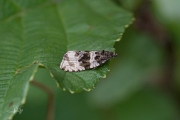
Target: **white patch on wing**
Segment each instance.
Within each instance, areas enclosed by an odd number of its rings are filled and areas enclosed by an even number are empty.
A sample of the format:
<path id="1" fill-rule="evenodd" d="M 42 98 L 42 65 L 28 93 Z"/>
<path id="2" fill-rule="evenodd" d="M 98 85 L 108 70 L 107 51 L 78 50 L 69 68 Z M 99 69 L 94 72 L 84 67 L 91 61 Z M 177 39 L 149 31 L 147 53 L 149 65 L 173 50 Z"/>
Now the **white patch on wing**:
<path id="1" fill-rule="evenodd" d="M 90 68 L 94 68 L 98 66 L 99 66 L 99 63 L 95 60 L 96 54 L 94 53 L 98 51 L 91 51 L 90 54 Z"/>
<path id="2" fill-rule="evenodd" d="M 79 57 L 77 55 L 76 57 L 76 52 L 74 51 L 68 51 L 64 56 L 60 66 L 60 68 L 65 70 L 66 71 L 72 72 L 73 71 L 80 71 L 85 70 L 85 68 L 81 66 L 80 65 L 79 60 L 78 62 Z"/>

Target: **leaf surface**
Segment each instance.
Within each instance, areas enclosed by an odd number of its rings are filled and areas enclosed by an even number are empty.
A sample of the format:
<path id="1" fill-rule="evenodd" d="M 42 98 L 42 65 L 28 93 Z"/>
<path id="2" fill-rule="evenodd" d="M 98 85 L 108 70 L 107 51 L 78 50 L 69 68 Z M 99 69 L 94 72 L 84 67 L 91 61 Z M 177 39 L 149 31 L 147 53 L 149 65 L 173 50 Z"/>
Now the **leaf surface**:
<path id="1" fill-rule="evenodd" d="M 70 91 L 72 93 L 79 92 L 83 90 L 88 91 L 95 87 L 96 84 L 100 78 L 104 77 L 109 69 L 107 63 L 95 70 L 88 70 L 81 72 L 65 72 L 58 67 L 65 53 L 70 50 L 103 50 L 114 51 L 113 44 L 120 39 L 120 34 L 124 33 L 124 29 L 131 22 L 132 16 L 130 13 L 117 7 L 113 3 L 108 0 L 77 0 L 79 1 L 71 0 L 62 0 L 60 1 L 56 0 L 52 1 L 46 0 L 0 0 L 0 75 L 0 97 L 0 119 L 5 120 L 14 113 L 6 113 L 7 107 L 18 106 L 22 103 L 27 91 L 29 80 L 33 79 L 33 75 L 39 66 L 42 66 L 49 70 L 52 76 L 57 80 L 58 86 L 64 90 Z"/>

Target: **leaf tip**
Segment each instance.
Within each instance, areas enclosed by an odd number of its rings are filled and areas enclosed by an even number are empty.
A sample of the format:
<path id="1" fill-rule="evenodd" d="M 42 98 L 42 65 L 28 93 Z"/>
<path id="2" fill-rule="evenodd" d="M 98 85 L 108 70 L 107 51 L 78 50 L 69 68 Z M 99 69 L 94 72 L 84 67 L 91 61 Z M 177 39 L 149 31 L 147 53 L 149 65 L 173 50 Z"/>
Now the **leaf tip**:
<path id="1" fill-rule="evenodd" d="M 72 95 L 73 94 L 76 92 L 69 89 L 69 91 Z"/>
<path id="2" fill-rule="evenodd" d="M 129 24 L 128 24 L 123 27 L 127 28 L 129 27 Z"/>
<path id="3" fill-rule="evenodd" d="M 101 78 L 106 78 L 106 73 L 105 75 Z M 109 69 L 109 71 L 110 71 L 110 70 Z"/>
<path id="4" fill-rule="evenodd" d="M 63 91 L 66 91 L 65 87 L 64 89 L 63 87 Z"/>
<path id="5" fill-rule="evenodd" d="M 24 97 L 21 102 L 21 104 L 25 104 L 26 100 L 26 97 Z"/>
<path id="6" fill-rule="evenodd" d="M 117 42 L 121 40 L 121 38 L 119 38 L 114 41 L 118 41 Z"/>
<path id="7" fill-rule="evenodd" d="M 92 90 L 92 89 L 83 88 L 84 91 L 88 91 L 88 92 Z"/>

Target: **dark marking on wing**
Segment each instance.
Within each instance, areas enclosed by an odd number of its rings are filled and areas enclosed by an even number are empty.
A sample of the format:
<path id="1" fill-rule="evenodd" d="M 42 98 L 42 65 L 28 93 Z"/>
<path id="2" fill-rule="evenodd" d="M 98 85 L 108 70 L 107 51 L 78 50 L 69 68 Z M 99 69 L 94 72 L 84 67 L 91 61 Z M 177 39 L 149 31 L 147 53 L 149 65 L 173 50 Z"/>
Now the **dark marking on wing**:
<path id="1" fill-rule="evenodd" d="M 62 68 L 60 69 L 65 70 L 65 66 Z"/>
<path id="2" fill-rule="evenodd" d="M 90 69 L 90 63 L 89 62 L 80 64 L 82 66 L 86 69 Z"/>
<path id="3" fill-rule="evenodd" d="M 95 54 L 99 54 L 99 52 L 95 52 Z"/>
<path id="4" fill-rule="evenodd" d="M 90 54 L 88 53 L 84 53 L 80 59 L 77 61 L 82 62 L 80 61 L 85 62 L 89 62 L 90 58 Z"/>
<path id="5" fill-rule="evenodd" d="M 80 66 L 82 66 L 86 69 L 89 69 L 90 67 L 90 53 L 89 52 L 85 52 L 82 56 L 78 61 L 80 62 Z"/>
<path id="6" fill-rule="evenodd" d="M 75 57 L 78 57 L 80 52 L 81 51 L 77 51 L 75 54 Z"/>
<path id="7" fill-rule="evenodd" d="M 65 54 L 63 58 L 64 60 L 69 61 L 69 58 L 67 54 Z"/>
<path id="8" fill-rule="evenodd" d="M 95 60 L 97 60 L 97 62 L 100 58 L 100 56 L 98 54 L 96 57 L 95 55 Z"/>

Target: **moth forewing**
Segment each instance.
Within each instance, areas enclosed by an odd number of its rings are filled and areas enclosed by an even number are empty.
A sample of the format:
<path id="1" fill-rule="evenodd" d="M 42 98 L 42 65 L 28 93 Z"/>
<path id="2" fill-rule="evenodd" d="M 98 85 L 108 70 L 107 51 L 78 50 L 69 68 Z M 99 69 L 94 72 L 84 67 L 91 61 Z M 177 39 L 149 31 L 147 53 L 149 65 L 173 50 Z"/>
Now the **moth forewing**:
<path id="1" fill-rule="evenodd" d="M 114 53 L 109 51 L 104 51 L 104 50 L 102 51 L 69 51 L 64 54 L 62 61 L 60 65 L 60 68 L 65 71 L 71 72 L 75 72 L 89 69 L 93 69 L 103 64 L 110 59 L 115 57 L 118 55 Z"/>

